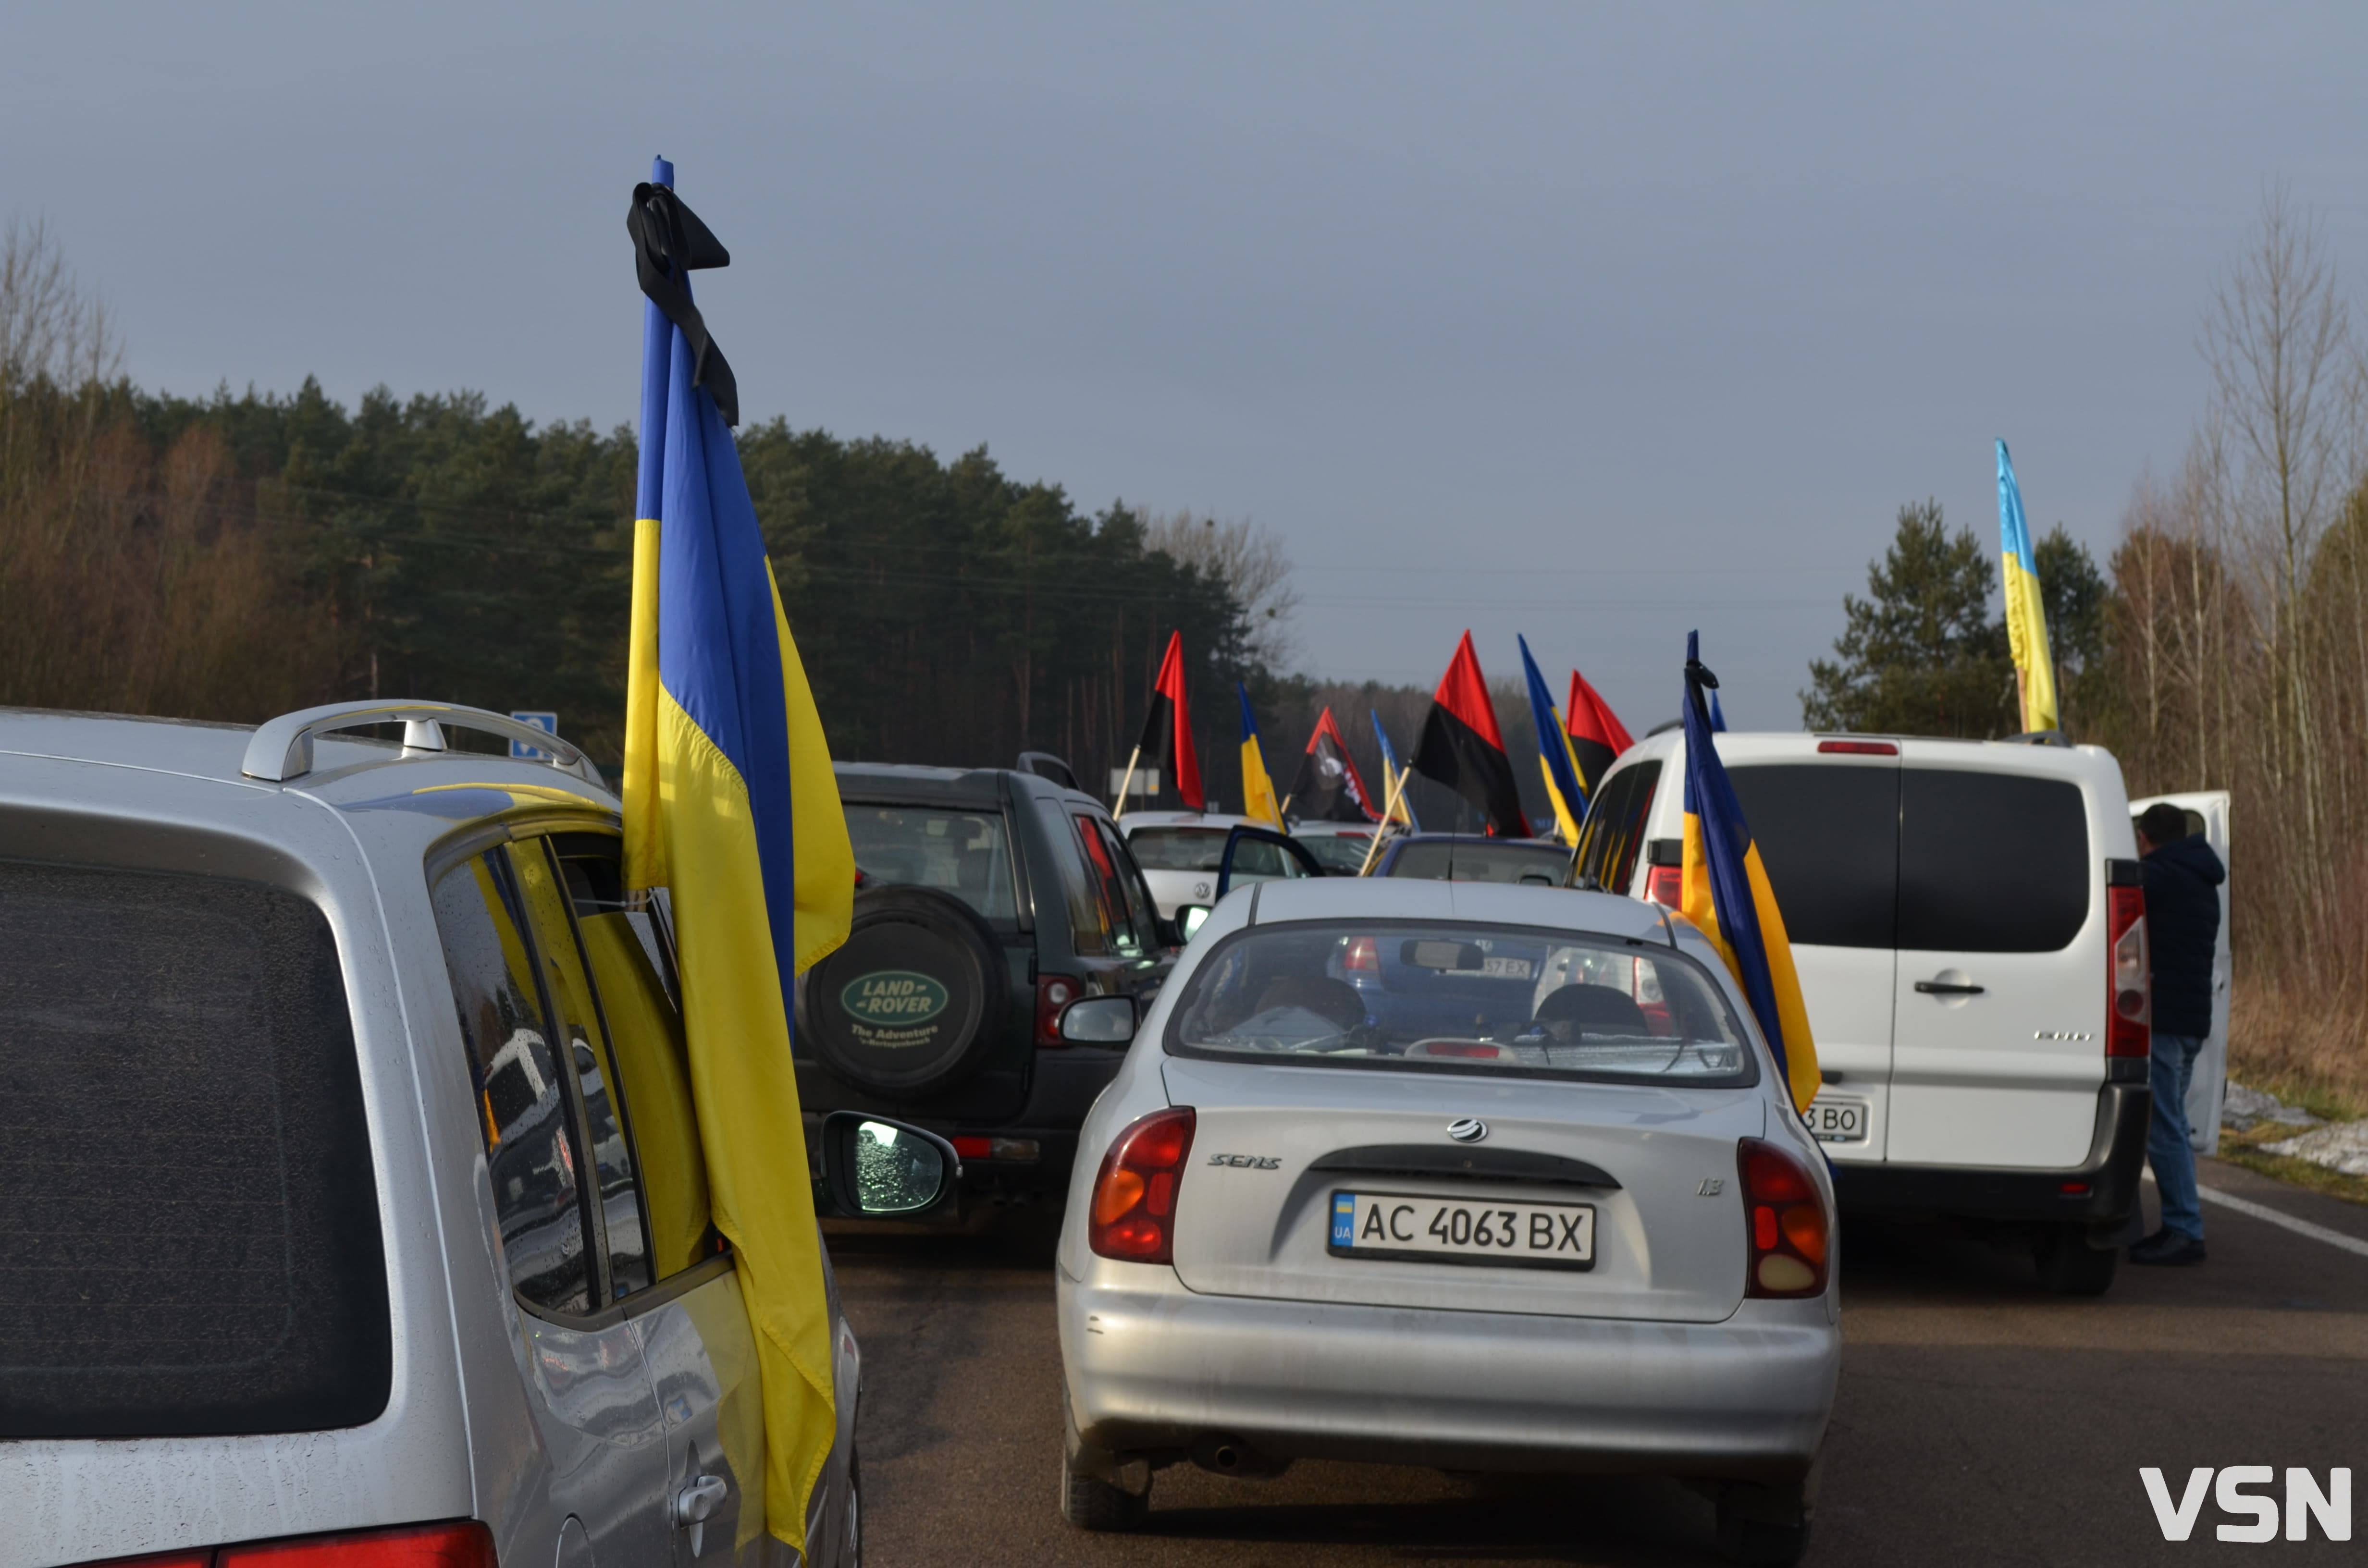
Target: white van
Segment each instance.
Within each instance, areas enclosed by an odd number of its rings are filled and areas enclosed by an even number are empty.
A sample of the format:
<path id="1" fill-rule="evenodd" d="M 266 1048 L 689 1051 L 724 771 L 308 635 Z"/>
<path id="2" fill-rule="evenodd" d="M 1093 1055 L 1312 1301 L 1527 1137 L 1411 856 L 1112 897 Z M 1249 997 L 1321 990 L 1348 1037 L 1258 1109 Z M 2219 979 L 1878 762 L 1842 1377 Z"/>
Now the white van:
<path id="1" fill-rule="evenodd" d="M 2028 1227 L 2043 1277 L 2057 1290 L 2092 1294 L 2111 1285 L 2120 1244 L 2135 1239 L 2149 1108 L 2147 989 L 2143 901 L 2130 809 L 2117 761 L 2099 747 L 1850 735 L 1725 733 L 1717 743 L 1785 919 L 1826 1084 L 1807 1119 L 1834 1163 L 1838 1198 L 1845 1211 L 1959 1216 Z M 1684 734 L 1673 726 L 1627 750 L 1603 779 L 1582 830 L 1573 881 L 1676 905 L 1683 825 Z"/>

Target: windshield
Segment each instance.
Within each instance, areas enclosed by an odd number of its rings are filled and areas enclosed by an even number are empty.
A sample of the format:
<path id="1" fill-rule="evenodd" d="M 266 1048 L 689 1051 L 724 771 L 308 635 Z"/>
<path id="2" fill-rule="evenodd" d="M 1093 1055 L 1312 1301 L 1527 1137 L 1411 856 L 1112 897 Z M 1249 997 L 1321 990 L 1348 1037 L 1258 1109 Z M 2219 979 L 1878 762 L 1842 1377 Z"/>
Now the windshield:
<path id="1" fill-rule="evenodd" d="M 1722 994 L 1698 964 L 1667 948 L 1565 931 L 1473 924 L 1335 921 L 1258 926 L 1235 935 L 1195 969 L 1171 1017 L 1167 1043 L 1170 1053 L 1279 1062 L 1556 1077 L 1671 1080 L 1703 1085 L 1749 1084 L 1756 1076 L 1743 1031 Z"/>
<path id="2" fill-rule="evenodd" d="M 955 896 L 989 922 L 1017 923 L 1017 904 L 1005 818 L 999 810 L 882 804 L 848 801 L 843 805 L 861 887 L 905 885 L 937 889 Z"/>
<path id="3" fill-rule="evenodd" d="M 1297 841 L 1329 872 L 1357 875 L 1362 869 L 1372 843 L 1370 833 L 1294 835 Z"/>
<path id="4" fill-rule="evenodd" d="M 1570 864 L 1570 850 L 1557 846 L 1448 840 L 1415 840 L 1403 845 L 1387 873 L 1395 878 L 1556 886 L 1563 883 Z"/>

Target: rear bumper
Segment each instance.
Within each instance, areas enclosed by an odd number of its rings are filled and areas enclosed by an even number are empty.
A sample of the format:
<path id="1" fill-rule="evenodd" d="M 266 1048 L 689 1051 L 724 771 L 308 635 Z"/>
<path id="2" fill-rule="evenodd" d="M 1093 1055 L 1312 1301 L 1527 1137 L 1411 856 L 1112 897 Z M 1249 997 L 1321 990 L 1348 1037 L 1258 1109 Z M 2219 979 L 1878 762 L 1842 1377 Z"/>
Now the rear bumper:
<path id="1" fill-rule="evenodd" d="M 2055 1221 L 2118 1228 L 2138 1211 L 2138 1190 L 2151 1108 L 2150 1090 L 2142 1083 L 2111 1083 L 2100 1090 L 2091 1151 L 2078 1168 L 2044 1170 L 1834 1163 L 1832 1168 L 1838 1204 L 1847 1213 L 1904 1217 L 1952 1216 L 2006 1221 Z"/>
<path id="2" fill-rule="evenodd" d="M 1167 1268 L 1095 1259 L 1087 1280 L 1059 1277 L 1056 1294 L 1066 1389 L 1078 1463 L 1110 1472 L 1140 1459 L 1162 1463 L 1216 1436 L 1239 1441 L 1266 1460 L 1329 1459 L 1504 1471 L 1631 1471 L 1789 1483 L 1805 1474 L 1816 1459 L 1834 1401 L 1841 1343 L 1830 1301 L 1748 1301 L 1725 1323 L 1699 1324 L 1357 1306 L 1193 1294 Z"/>

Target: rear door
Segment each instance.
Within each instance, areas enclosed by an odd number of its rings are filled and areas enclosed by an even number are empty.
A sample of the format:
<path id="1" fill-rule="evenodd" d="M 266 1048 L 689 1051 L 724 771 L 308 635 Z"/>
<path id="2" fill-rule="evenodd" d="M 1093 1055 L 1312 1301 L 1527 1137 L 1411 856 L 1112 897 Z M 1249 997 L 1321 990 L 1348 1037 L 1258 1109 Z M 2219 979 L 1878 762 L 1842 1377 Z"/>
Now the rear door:
<path id="1" fill-rule="evenodd" d="M 2101 830 L 2080 782 L 2043 752 L 1908 740 L 1902 742 L 1897 960 L 1888 1159 L 1897 1164 L 2059 1169 L 2080 1165 L 2091 1147 L 2103 1069 L 2106 950 Z"/>
<path id="2" fill-rule="evenodd" d="M 2225 1100 L 2231 983 L 2230 886 L 2225 880 L 2219 890 L 2221 917 L 2213 966 L 2214 1002 L 2212 1029 L 2199 1056 L 2186 1103 L 2192 1143 L 2200 1153 L 2216 1153 L 2222 1108 Z M 2226 866 L 2229 864 L 2230 795 L 2226 791 L 2205 791 L 2150 797 L 2131 802 L 2133 819 L 2156 803 L 2169 803 L 2187 812 L 2191 833 L 2202 833 Z"/>

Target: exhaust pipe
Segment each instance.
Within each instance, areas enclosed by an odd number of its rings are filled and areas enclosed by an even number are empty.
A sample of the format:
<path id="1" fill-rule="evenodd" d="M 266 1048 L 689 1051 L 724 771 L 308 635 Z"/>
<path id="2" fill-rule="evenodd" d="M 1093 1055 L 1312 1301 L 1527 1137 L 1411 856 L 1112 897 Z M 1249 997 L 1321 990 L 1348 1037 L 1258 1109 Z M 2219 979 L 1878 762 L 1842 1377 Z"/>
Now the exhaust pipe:
<path id="1" fill-rule="evenodd" d="M 1235 1435 L 1221 1433 L 1205 1433 L 1197 1437 L 1189 1448 L 1190 1457 L 1198 1467 L 1216 1474 L 1242 1478 L 1269 1478 L 1281 1474 L 1289 1467 L 1289 1460 L 1274 1460 Z"/>

